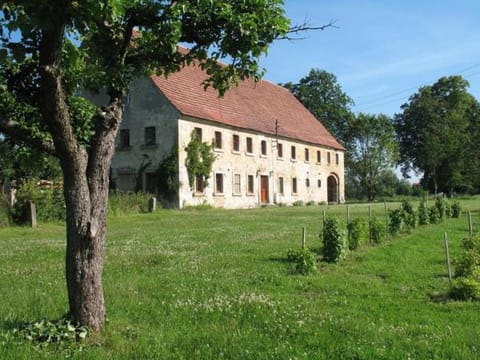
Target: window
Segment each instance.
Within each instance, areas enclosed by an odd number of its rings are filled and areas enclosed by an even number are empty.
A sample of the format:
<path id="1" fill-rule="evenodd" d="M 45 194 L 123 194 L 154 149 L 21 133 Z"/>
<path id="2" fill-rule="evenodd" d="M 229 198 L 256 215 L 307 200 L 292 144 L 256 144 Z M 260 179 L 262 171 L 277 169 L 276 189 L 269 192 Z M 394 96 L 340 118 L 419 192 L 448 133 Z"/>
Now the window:
<path id="1" fill-rule="evenodd" d="M 240 151 L 240 140 L 239 135 L 233 135 L 233 140 L 232 147 L 233 151 L 238 152 Z"/>
<path id="2" fill-rule="evenodd" d="M 241 192 L 241 175 L 239 174 L 234 174 L 233 179 L 233 193 L 236 194 L 240 194 Z"/>
<path id="3" fill-rule="evenodd" d="M 327 152 L 327 164 L 330 165 L 331 163 L 331 153 L 329 152 Z"/>
<path id="4" fill-rule="evenodd" d="M 267 142 L 264 140 L 262 140 L 261 143 L 261 154 L 265 156 L 267 155 Z"/>
<path id="5" fill-rule="evenodd" d="M 296 150 L 295 146 L 291 146 L 291 159 L 295 160 L 296 158 Z"/>
<path id="6" fill-rule="evenodd" d="M 253 142 L 251 137 L 247 137 L 246 140 L 246 152 L 249 153 L 253 153 Z"/>
<path id="7" fill-rule="evenodd" d="M 319 179 L 318 178 L 317 183 L 318 188 L 321 188 L 321 180 Z"/>
<path id="8" fill-rule="evenodd" d="M 145 127 L 144 138 L 144 142 L 145 146 L 154 146 L 156 143 L 156 136 L 155 127 Z"/>
<path id="9" fill-rule="evenodd" d="M 297 178 L 292 178 L 292 193 L 295 194 L 297 193 Z"/>
<path id="10" fill-rule="evenodd" d="M 307 148 L 305 148 L 305 161 L 308 162 L 309 160 L 309 149 Z"/>
<path id="11" fill-rule="evenodd" d="M 279 188 L 279 192 L 280 194 L 284 194 L 284 179 L 283 177 L 279 177 L 278 179 L 279 183 L 278 182 Z"/>
<path id="12" fill-rule="evenodd" d="M 310 187 L 310 180 L 308 177 L 305 181 L 305 184 L 307 188 Z"/>
<path id="13" fill-rule="evenodd" d="M 337 153 L 336 152 L 335 157 L 336 165 L 339 165 L 339 154 Z"/>
<path id="14" fill-rule="evenodd" d="M 202 129 L 198 127 L 195 127 L 194 130 L 200 141 L 202 141 Z"/>
<path id="15" fill-rule="evenodd" d="M 247 179 L 248 183 L 248 188 L 247 190 L 248 194 L 253 194 L 254 192 L 254 176 L 252 175 L 248 175 Z"/>
<path id="16" fill-rule="evenodd" d="M 130 140 L 129 133 L 129 129 L 121 129 L 120 132 L 120 148 L 125 149 L 130 147 Z"/>
<path id="17" fill-rule="evenodd" d="M 198 174 L 195 178 L 195 192 L 198 193 L 204 193 L 204 180 L 203 176 L 199 175 Z"/>
<path id="18" fill-rule="evenodd" d="M 214 145 L 216 149 L 222 149 L 222 133 L 219 131 L 215 131 Z"/>
<path id="19" fill-rule="evenodd" d="M 321 151 L 319 150 L 317 150 L 317 163 L 321 164 L 319 163 L 321 163 Z"/>
<path id="20" fill-rule="evenodd" d="M 277 146 L 277 154 L 279 158 L 283 158 L 283 145 L 282 143 L 278 143 Z"/>
<path id="21" fill-rule="evenodd" d="M 215 193 L 218 194 L 223 194 L 224 190 L 223 189 L 223 174 L 219 173 L 218 172 L 215 176 Z"/>

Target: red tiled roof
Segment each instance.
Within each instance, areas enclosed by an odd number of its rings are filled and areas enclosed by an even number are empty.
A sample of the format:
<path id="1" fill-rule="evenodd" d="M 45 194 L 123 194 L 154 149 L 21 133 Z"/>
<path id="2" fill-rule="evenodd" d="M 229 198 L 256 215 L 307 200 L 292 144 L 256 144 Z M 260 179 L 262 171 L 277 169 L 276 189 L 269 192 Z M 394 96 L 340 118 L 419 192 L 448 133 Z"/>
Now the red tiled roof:
<path id="1" fill-rule="evenodd" d="M 152 75 L 151 79 L 159 89 L 177 109 L 183 115 L 199 118 L 243 129 L 248 129 L 267 134 L 274 135 L 276 119 L 278 122 L 278 135 L 280 136 L 343 150 L 344 148 L 326 129 L 287 89 L 264 80 L 256 83 L 251 80 L 247 80 L 228 90 L 223 98 L 219 98 L 217 91 L 210 87 L 205 91 L 202 82 L 208 77 L 198 66 L 190 65 L 173 74 L 168 77 Z"/>

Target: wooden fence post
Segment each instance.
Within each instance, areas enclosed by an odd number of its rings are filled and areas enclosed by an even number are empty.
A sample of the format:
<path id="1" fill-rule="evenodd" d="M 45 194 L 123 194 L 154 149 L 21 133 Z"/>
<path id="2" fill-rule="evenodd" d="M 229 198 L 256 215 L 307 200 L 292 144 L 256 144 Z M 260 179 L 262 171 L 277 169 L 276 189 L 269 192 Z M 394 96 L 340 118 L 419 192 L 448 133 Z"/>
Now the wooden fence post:
<path id="1" fill-rule="evenodd" d="M 446 231 L 444 234 L 444 240 L 445 252 L 447 269 L 448 273 L 449 282 L 451 285 L 452 281 L 452 276 L 450 262 L 449 254 L 448 239 L 448 235 Z"/>
<path id="2" fill-rule="evenodd" d="M 32 228 L 33 228 L 37 227 L 37 223 L 36 206 L 34 202 L 33 201 L 29 201 L 28 204 L 28 219 Z"/>
<path id="3" fill-rule="evenodd" d="M 372 212 L 371 205 L 369 205 L 368 208 L 368 218 L 369 236 L 369 243 L 373 242 L 372 241 Z"/>
<path id="4" fill-rule="evenodd" d="M 471 211 L 468 211 L 468 215 L 467 213 L 468 219 L 469 236 L 471 238 L 473 235 L 473 231 L 472 218 Z"/>
<path id="5" fill-rule="evenodd" d="M 350 220 L 351 222 L 350 215 L 350 208 L 348 204 L 347 207 L 347 237 L 348 243 L 350 243 L 351 237 L 351 233 Z"/>
<path id="6" fill-rule="evenodd" d="M 302 240 L 302 250 L 304 250 L 306 245 L 306 227 L 303 227 Z"/>
<path id="7" fill-rule="evenodd" d="M 389 239 L 388 238 L 388 215 L 387 204 L 385 200 L 384 201 L 384 206 L 385 222 L 385 240 Z"/>

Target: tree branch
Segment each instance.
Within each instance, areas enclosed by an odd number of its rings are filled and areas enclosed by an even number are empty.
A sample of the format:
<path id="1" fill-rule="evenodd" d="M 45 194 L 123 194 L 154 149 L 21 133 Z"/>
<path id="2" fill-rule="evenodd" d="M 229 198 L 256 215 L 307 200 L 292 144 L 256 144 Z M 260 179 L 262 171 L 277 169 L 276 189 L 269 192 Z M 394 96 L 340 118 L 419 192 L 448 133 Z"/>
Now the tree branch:
<path id="1" fill-rule="evenodd" d="M 37 137 L 31 132 L 26 129 L 21 127 L 18 122 L 11 120 L 4 122 L 0 121 L 0 133 L 3 133 L 13 138 L 18 139 L 31 147 L 54 156 L 57 156 L 55 147 L 52 141 L 46 141 L 41 139 Z"/>
<path id="2" fill-rule="evenodd" d="M 319 26 L 311 26 L 306 19 L 302 24 L 295 25 L 289 28 L 285 35 L 278 38 L 278 40 L 302 40 L 306 38 L 299 36 L 300 33 L 304 33 L 308 31 L 315 31 L 319 30 L 322 31 L 328 28 L 339 28 L 336 24 L 336 20 L 331 20 L 326 24 Z"/>

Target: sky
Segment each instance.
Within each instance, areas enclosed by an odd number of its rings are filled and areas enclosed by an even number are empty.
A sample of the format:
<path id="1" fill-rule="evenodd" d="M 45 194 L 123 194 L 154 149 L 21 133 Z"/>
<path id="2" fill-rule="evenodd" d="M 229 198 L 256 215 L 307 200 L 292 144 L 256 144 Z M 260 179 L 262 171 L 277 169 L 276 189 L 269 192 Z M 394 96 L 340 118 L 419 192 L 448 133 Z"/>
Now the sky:
<path id="1" fill-rule="evenodd" d="M 332 22 L 336 25 L 323 31 L 311 31 L 305 34 L 303 40 L 280 40 L 272 44 L 266 57 L 262 58 L 261 64 L 267 71 L 264 78 L 275 83 L 297 82 L 308 74 L 313 67 L 333 73 L 344 92 L 355 101 L 352 111 L 376 114 L 383 113 L 391 116 L 401 111 L 400 107 L 422 86 L 431 85 L 441 77 L 460 74 L 470 83 L 469 92 L 480 101 L 480 0 L 474 0 L 337 0 L 333 1 L 317 0 L 285 0 L 286 16 L 291 19 L 292 25 L 308 22 L 312 26 L 318 26 Z"/>

